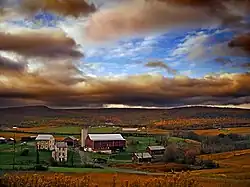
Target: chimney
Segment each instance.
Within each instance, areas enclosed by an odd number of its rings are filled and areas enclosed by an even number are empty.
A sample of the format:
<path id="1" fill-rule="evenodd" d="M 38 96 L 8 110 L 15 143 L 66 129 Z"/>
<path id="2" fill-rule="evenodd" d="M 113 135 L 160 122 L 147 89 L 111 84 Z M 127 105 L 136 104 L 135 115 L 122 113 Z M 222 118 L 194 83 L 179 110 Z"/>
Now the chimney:
<path id="1" fill-rule="evenodd" d="M 81 131 L 81 147 L 85 147 L 85 141 L 88 135 L 88 126 L 84 126 Z"/>

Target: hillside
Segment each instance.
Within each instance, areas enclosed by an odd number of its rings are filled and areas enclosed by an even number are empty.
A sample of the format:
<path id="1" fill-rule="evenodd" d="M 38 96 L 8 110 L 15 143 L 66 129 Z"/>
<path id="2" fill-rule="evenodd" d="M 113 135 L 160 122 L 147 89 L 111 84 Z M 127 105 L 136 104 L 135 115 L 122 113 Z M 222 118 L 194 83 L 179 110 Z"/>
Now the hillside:
<path id="1" fill-rule="evenodd" d="M 43 106 L 29 106 L 23 107 L 6 108 L 0 109 L 0 123 L 3 126 L 7 126 L 15 124 L 24 126 L 48 124 L 60 125 L 71 124 L 102 124 L 106 122 L 111 122 L 117 125 L 128 125 L 132 126 L 141 125 L 157 125 L 161 128 L 165 128 L 183 127 L 183 125 L 190 123 L 188 126 L 193 126 L 219 124 L 223 124 L 239 126 L 250 125 L 250 110 L 244 109 L 226 108 L 204 107 L 186 107 L 170 109 L 130 109 L 126 108 L 118 109 L 120 108 L 102 109 L 53 109 Z"/>

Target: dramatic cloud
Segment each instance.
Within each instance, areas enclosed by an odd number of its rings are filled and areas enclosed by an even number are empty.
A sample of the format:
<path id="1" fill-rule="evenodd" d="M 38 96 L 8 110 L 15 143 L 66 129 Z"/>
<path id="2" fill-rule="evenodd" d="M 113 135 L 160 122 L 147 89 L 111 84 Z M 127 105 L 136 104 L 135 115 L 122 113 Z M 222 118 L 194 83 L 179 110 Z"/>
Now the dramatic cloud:
<path id="1" fill-rule="evenodd" d="M 194 28 L 202 26 L 211 25 L 216 23 L 220 23 L 220 19 L 212 14 L 208 14 L 204 9 L 195 9 L 189 6 L 177 6 L 170 4 L 154 1 L 150 2 L 140 1 L 133 0 L 126 3 L 121 3 L 121 5 L 117 7 L 104 9 L 97 12 L 93 14 L 87 24 L 85 33 L 87 38 L 94 41 L 104 41 L 113 39 L 117 39 L 118 37 L 131 35 L 132 34 L 141 34 L 154 31 L 158 31 L 164 29 L 190 28 Z"/>
<path id="2" fill-rule="evenodd" d="M 101 105 L 104 104 L 121 104 L 130 105 L 153 106 L 176 106 L 186 104 L 198 104 L 211 103 L 215 102 L 219 104 L 233 104 L 237 102 L 240 104 L 249 102 L 250 86 L 249 88 L 250 73 L 240 74 L 226 74 L 222 75 L 208 76 L 198 79 L 193 79 L 183 76 L 179 76 L 172 78 L 168 78 L 158 75 L 142 75 L 114 78 L 107 78 L 103 77 L 97 78 L 85 78 L 85 80 L 72 81 L 67 83 L 58 79 L 53 79 L 56 75 L 48 76 L 34 73 L 28 74 L 1 77 L 0 86 L 0 99 L 25 99 L 29 104 L 31 99 L 45 103 L 50 106 L 85 106 L 91 104 Z"/>
<path id="3" fill-rule="evenodd" d="M 232 28 L 237 28 L 247 26 L 242 21 L 250 8 L 250 4 L 249 1 L 243 0 L 238 1 L 234 0 L 226 0 L 224 1 L 216 0 L 205 1 L 197 0 L 134 0 L 125 3 L 121 3 L 120 6 L 109 8 L 95 12 L 91 17 L 87 24 L 85 33 L 88 39 L 95 41 L 103 41 L 115 39 L 133 34 L 144 34 L 148 32 L 153 32 L 163 30 L 168 30 L 182 28 L 199 28 L 204 26 L 223 25 Z"/>
<path id="4" fill-rule="evenodd" d="M 234 38 L 233 40 L 228 43 L 228 46 L 231 48 L 239 48 L 246 52 L 250 54 L 250 33 L 246 33 L 248 34 L 243 34 Z"/>
<path id="5" fill-rule="evenodd" d="M 67 37 L 63 32 L 54 32 L 50 30 L 52 32 L 47 32 L 43 31 L 32 31 L 16 33 L 6 33 L 0 32 L 0 50 L 5 51 L 9 51 L 18 53 L 21 55 L 33 57 L 35 56 L 46 57 L 58 57 L 62 58 L 65 57 L 78 58 L 83 56 L 82 53 L 77 50 L 77 46 L 75 42 L 72 38 Z"/>
<path id="6" fill-rule="evenodd" d="M 37 1 L 33 0 L 22 0 L 21 3 L 21 10 L 25 12 L 31 13 L 33 14 L 39 11 L 39 10 L 52 12 L 60 14 L 66 16 L 72 16 L 77 17 L 81 15 L 86 15 L 96 11 L 95 5 L 91 4 L 93 5 L 88 4 L 85 0 L 41 0 Z"/>
<path id="7" fill-rule="evenodd" d="M 0 56 L 0 73 L 13 72 L 24 72 L 25 68 L 26 68 L 25 64 L 18 62 L 20 63 L 11 60 L 11 59 L 6 58 L 2 56 Z"/>
<path id="8" fill-rule="evenodd" d="M 145 64 L 146 67 L 155 68 L 161 68 L 165 70 L 170 74 L 176 75 L 177 74 L 177 70 L 174 69 L 170 67 L 165 63 L 160 61 L 156 61 L 154 62 L 149 62 Z"/>

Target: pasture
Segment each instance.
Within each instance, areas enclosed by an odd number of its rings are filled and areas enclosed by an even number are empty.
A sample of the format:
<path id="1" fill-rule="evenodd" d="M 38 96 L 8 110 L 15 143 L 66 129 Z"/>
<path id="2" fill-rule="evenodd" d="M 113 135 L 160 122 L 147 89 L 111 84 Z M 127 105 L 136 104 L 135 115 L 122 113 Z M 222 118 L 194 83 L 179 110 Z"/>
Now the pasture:
<path id="1" fill-rule="evenodd" d="M 80 135 L 82 127 L 76 126 L 48 126 L 50 127 L 42 126 L 44 127 L 40 127 L 22 128 L 18 128 L 19 131 L 31 132 L 35 132 L 52 133 L 58 133 L 71 134 L 75 134 L 79 133 Z M 89 129 L 89 133 L 111 133 L 116 131 L 120 129 L 117 127 L 90 127 Z"/>
<path id="2" fill-rule="evenodd" d="M 233 128 L 217 129 L 212 129 L 196 130 L 192 131 L 199 135 L 210 136 L 215 136 L 222 133 L 225 134 L 229 134 L 231 133 L 245 135 L 250 134 L 250 127 L 236 127 L 238 128 Z"/>
<path id="3" fill-rule="evenodd" d="M 15 154 L 15 163 L 16 167 L 20 168 L 31 167 L 36 164 L 37 152 L 36 154 L 35 142 L 28 142 L 27 145 L 21 145 L 20 143 L 16 143 Z M 14 145 L 8 144 L 0 144 L 0 169 L 11 169 L 13 164 L 14 150 Z M 39 151 L 39 162 L 42 163 L 50 164 L 52 154 L 51 151 Z M 73 159 L 73 164 L 76 165 L 80 165 L 81 161 L 80 157 L 78 153 L 75 153 Z M 69 150 L 68 157 L 68 164 L 71 165 L 72 161 L 72 154 L 71 150 Z M 24 156 L 21 156 L 21 154 L 24 149 L 28 149 L 29 150 L 28 155 Z"/>

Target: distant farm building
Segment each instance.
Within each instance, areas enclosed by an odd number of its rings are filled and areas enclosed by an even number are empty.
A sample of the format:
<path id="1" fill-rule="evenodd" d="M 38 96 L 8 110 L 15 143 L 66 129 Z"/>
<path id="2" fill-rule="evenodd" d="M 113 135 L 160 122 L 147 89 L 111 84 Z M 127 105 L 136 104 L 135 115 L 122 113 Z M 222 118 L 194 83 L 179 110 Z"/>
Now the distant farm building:
<path id="1" fill-rule="evenodd" d="M 37 149 L 40 150 L 54 150 L 55 138 L 54 139 L 53 135 L 47 134 L 40 134 L 36 137 L 35 141 L 36 140 Z"/>
<path id="2" fill-rule="evenodd" d="M 24 142 L 35 141 L 36 137 L 37 136 L 28 136 L 26 137 L 21 137 L 21 141 Z"/>
<path id="3" fill-rule="evenodd" d="M 165 147 L 163 146 L 148 146 L 146 149 L 146 150 L 150 155 L 154 156 L 159 155 L 163 155 L 165 151 Z"/>
<path id="4" fill-rule="evenodd" d="M 152 156 L 147 152 L 143 153 L 133 153 L 132 156 L 132 162 L 136 163 L 140 163 L 151 162 L 152 158 Z"/>
<path id="5" fill-rule="evenodd" d="M 60 162 L 67 162 L 68 154 L 67 155 L 68 150 L 68 146 L 66 142 L 57 142 L 55 145 L 54 150 L 52 152 L 52 157 L 55 161 Z"/>
<path id="6" fill-rule="evenodd" d="M 78 139 L 73 136 L 68 136 L 70 137 L 67 137 L 63 140 L 66 144 L 67 142 L 68 147 L 69 146 L 77 147 L 79 144 Z"/>
<path id="7" fill-rule="evenodd" d="M 137 128 L 122 128 L 122 131 L 125 132 L 136 132 L 140 130 Z"/>
<path id="8" fill-rule="evenodd" d="M 2 137 L 0 137 L 0 144 L 4 144 L 8 142 L 7 141 L 6 138 Z"/>
<path id="9" fill-rule="evenodd" d="M 9 138 L 7 141 L 8 144 L 12 144 L 16 143 L 16 140 L 13 138 Z"/>
<path id="10" fill-rule="evenodd" d="M 126 145 L 126 141 L 122 136 L 121 134 L 88 134 L 87 139 L 86 137 L 85 145 L 93 150 L 118 150 L 116 149 L 122 150 L 124 149 Z"/>

